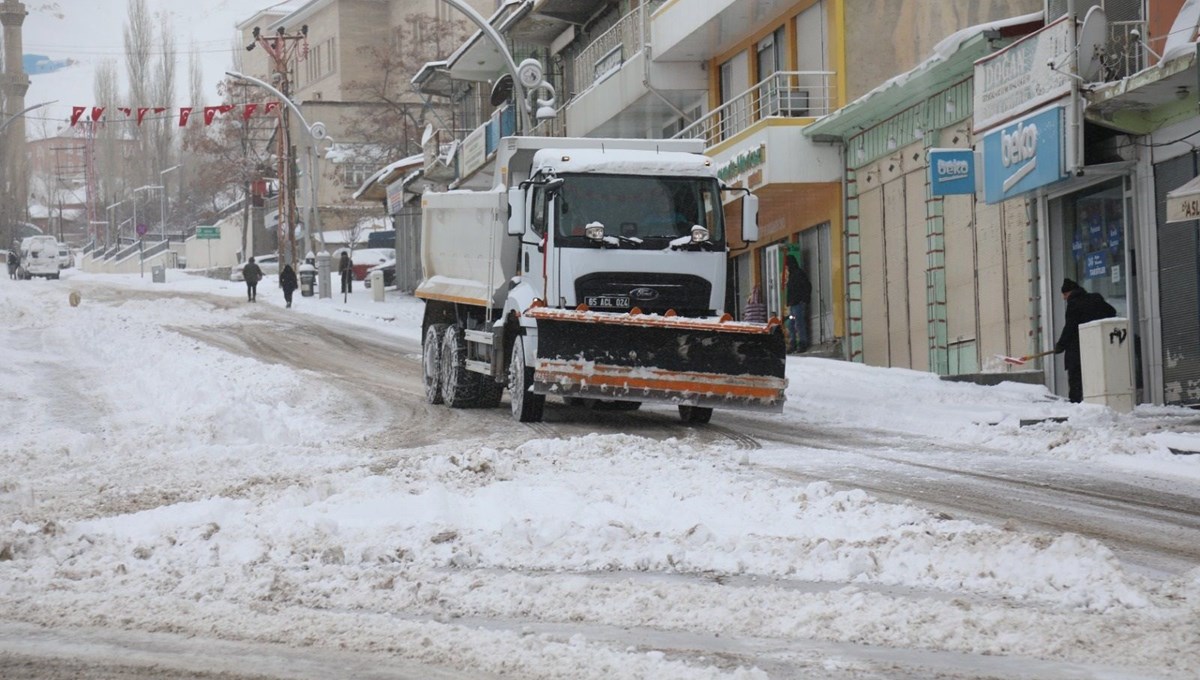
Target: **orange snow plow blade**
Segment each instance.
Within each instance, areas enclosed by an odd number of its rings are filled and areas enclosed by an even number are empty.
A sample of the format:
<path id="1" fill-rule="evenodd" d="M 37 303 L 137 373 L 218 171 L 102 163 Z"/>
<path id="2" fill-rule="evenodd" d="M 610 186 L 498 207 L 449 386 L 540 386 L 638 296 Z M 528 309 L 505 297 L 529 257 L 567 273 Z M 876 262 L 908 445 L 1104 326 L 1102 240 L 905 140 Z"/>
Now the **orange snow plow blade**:
<path id="1" fill-rule="evenodd" d="M 538 321 L 538 338 L 533 390 L 540 394 L 780 412 L 785 400 L 785 341 L 780 323 L 773 319 L 768 325 L 734 322 L 725 317 L 720 320 L 687 318 L 671 315 L 599 312 L 534 307 L 524 313 Z"/>

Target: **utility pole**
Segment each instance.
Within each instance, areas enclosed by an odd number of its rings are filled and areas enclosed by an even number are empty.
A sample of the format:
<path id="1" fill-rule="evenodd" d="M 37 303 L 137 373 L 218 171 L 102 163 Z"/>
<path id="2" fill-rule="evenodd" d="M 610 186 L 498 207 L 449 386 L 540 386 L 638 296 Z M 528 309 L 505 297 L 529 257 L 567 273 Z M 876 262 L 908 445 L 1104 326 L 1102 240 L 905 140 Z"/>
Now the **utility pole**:
<path id="1" fill-rule="evenodd" d="M 289 106 L 283 105 L 278 108 L 279 124 L 276 140 L 277 176 L 281 184 L 278 209 L 279 249 L 279 263 L 297 263 L 299 260 L 295 242 L 295 234 L 298 216 L 295 200 L 296 172 L 290 133 Z M 290 65 L 304 59 L 308 52 L 307 34 L 309 26 L 303 25 L 298 33 L 287 34 L 283 27 L 279 27 L 274 36 L 263 36 L 257 26 L 253 30 L 254 41 L 247 46 L 248 51 L 259 45 L 269 56 L 271 71 L 268 79 L 286 98 L 290 98 Z"/>

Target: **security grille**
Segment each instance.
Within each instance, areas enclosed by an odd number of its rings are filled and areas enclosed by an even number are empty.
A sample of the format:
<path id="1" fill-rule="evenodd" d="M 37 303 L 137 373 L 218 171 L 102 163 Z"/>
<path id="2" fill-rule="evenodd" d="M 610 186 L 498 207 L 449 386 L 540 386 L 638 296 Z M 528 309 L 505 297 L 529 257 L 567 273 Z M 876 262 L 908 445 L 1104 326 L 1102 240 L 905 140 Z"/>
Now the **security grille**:
<path id="1" fill-rule="evenodd" d="M 1196 154 L 1187 154 L 1155 165 L 1156 216 L 1158 237 L 1157 242 L 1159 265 L 1159 295 L 1161 315 L 1164 397 L 1165 403 L 1187 405 L 1200 404 L 1200 240 L 1197 233 L 1200 221 L 1166 223 L 1166 196 L 1168 192 L 1183 185 L 1198 174 Z"/>
<path id="2" fill-rule="evenodd" d="M 1075 0 L 1076 15 L 1081 21 L 1092 6 L 1100 6 L 1104 9 L 1109 29 L 1105 48 L 1103 80 L 1108 81 L 1118 80 L 1141 70 L 1147 66 L 1145 43 L 1147 38 L 1145 0 Z M 1046 0 L 1046 24 L 1065 15 L 1068 9 L 1068 0 Z"/>

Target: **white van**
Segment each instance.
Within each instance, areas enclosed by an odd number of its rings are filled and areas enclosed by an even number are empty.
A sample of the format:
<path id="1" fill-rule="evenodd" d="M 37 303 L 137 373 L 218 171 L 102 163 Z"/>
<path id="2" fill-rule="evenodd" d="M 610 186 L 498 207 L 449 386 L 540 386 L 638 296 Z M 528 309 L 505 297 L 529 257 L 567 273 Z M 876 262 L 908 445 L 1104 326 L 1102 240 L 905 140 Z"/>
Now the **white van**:
<path id="1" fill-rule="evenodd" d="M 55 279 L 59 278 L 59 245 L 55 237 L 47 235 L 25 237 L 21 242 L 20 249 L 20 265 L 17 278 L 28 279 L 38 276 Z"/>

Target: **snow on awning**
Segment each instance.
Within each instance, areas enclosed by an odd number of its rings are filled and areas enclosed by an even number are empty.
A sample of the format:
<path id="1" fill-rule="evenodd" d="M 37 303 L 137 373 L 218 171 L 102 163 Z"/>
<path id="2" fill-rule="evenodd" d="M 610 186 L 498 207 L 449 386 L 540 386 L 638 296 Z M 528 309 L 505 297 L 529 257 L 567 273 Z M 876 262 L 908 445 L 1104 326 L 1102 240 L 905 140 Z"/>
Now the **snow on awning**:
<path id="1" fill-rule="evenodd" d="M 1166 204 L 1166 221 L 1169 223 L 1195 220 L 1200 219 L 1200 177 L 1196 177 L 1185 184 L 1167 193 Z"/>

